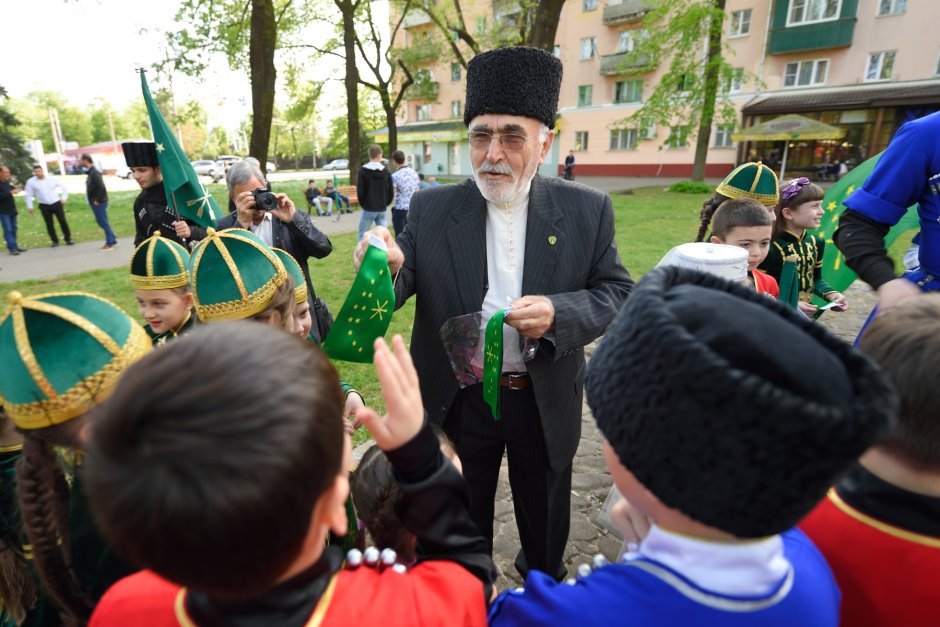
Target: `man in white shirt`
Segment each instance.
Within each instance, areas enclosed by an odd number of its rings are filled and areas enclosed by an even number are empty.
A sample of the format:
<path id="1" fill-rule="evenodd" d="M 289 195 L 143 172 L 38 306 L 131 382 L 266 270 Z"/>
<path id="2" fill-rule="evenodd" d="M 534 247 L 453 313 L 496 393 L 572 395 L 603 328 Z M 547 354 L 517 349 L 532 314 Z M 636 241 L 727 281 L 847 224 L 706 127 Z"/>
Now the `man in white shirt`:
<path id="1" fill-rule="evenodd" d="M 59 240 L 53 222 L 53 215 L 57 219 L 67 245 L 73 245 L 70 228 L 66 219 L 64 211 L 64 206 L 68 198 L 67 190 L 55 178 L 46 175 L 41 165 L 36 164 L 33 168 L 34 176 L 27 180 L 25 187 L 25 203 L 30 213 L 34 213 L 33 198 L 37 201 L 53 247 L 59 246 Z"/>

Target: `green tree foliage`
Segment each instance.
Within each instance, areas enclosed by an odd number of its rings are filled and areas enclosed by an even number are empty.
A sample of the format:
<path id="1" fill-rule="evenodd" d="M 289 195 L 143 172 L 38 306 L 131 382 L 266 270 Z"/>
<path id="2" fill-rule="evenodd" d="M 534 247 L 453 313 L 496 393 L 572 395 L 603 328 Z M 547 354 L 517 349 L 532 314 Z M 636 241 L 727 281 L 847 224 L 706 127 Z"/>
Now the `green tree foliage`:
<path id="1" fill-rule="evenodd" d="M 385 115 L 380 101 L 375 93 L 367 89 L 362 89 L 358 95 L 360 103 L 360 135 L 358 139 L 359 151 L 353 156 L 357 164 L 368 160 L 368 147 L 376 141 L 368 134 L 385 127 Z M 349 152 L 349 139 L 345 117 L 340 116 L 332 120 L 330 124 L 329 135 L 323 148 L 322 154 L 325 161 L 340 158 L 348 158 Z"/>
<path id="2" fill-rule="evenodd" d="M 304 29 L 314 17 L 319 5 L 315 2 L 302 2 L 295 0 L 182 0 L 175 19 L 180 28 L 168 34 L 169 53 L 166 60 L 158 65 L 157 70 L 165 74 L 179 71 L 191 76 L 198 76 L 206 70 L 212 54 L 223 54 L 232 67 L 246 71 L 251 82 L 253 112 L 249 152 L 263 163 L 267 160 L 274 109 L 276 79 L 275 52 L 304 45 L 300 40 Z"/>
<path id="3" fill-rule="evenodd" d="M 25 140 L 21 132 L 22 125 L 15 114 L 10 110 L 7 93 L 4 87 L 0 84 L 0 164 L 7 166 L 18 181 L 22 183 L 26 181 L 30 174 L 29 156 L 23 145 Z"/>
<path id="4" fill-rule="evenodd" d="M 732 53 L 724 40 L 725 0 L 651 0 L 652 9 L 644 17 L 642 29 L 637 29 L 634 51 L 626 53 L 621 65 L 623 77 L 641 76 L 656 68 L 666 69 L 638 111 L 615 124 L 616 128 L 647 128 L 652 124 L 672 129 L 665 145 L 681 146 L 694 137 L 696 142 L 692 180 L 703 180 L 707 151 L 713 123 L 734 127 L 736 114 L 728 95 L 732 83 L 755 83 L 758 78 L 733 67 L 729 61 Z"/>

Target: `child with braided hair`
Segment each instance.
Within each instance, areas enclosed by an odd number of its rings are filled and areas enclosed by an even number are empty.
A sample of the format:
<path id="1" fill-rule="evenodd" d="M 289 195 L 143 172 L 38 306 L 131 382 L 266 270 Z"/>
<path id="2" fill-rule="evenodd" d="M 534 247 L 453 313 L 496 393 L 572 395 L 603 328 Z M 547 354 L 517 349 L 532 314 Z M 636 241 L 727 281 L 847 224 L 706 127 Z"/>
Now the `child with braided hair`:
<path id="1" fill-rule="evenodd" d="M 780 201 L 775 209 L 776 218 L 773 228 L 773 238 L 768 255 L 759 268 L 780 282 L 784 261 L 795 260 L 800 294 L 798 307 L 805 315 L 817 314 L 818 307 L 811 302 L 812 296 L 817 296 L 827 301 L 838 303 L 832 311 L 845 311 L 848 307 L 845 297 L 829 285 L 822 277 L 822 263 L 824 254 L 825 242 L 822 238 L 808 231 L 818 228 L 823 211 L 822 206 L 824 191 L 804 177 L 789 180 L 780 193 Z"/>
<path id="2" fill-rule="evenodd" d="M 706 241 L 710 223 L 714 214 L 722 203 L 730 199 L 739 199 L 746 198 L 755 200 L 767 208 L 768 212 L 773 216 L 773 207 L 778 203 L 778 180 L 776 174 L 768 167 L 759 161 L 745 163 L 734 169 L 717 187 L 713 196 L 706 200 L 700 213 L 700 227 L 695 240 L 697 242 Z"/>
<path id="3" fill-rule="evenodd" d="M 396 506 L 400 500 L 400 494 L 394 476 L 391 462 L 382 450 L 376 445 L 366 451 L 352 476 L 351 493 L 357 511 L 368 532 L 374 546 L 395 550 L 399 563 L 410 565 L 414 563 L 416 558 L 415 551 L 416 536 L 403 525 L 395 510 Z M 442 430 L 432 425 L 433 430 L 438 439 L 442 453 L 462 475 L 462 465 L 452 442 Z"/>
<path id="4" fill-rule="evenodd" d="M 63 462 L 55 448 L 62 448 L 73 471 L 83 464 L 84 435 L 89 422 L 89 412 L 106 397 L 126 367 L 150 350 L 152 344 L 144 329 L 111 303 L 91 294 L 68 292 L 29 297 L 12 291 L 7 308 L 0 318 L 0 403 L 23 435 L 22 448 L 16 468 L 21 522 L 42 587 L 62 613 L 62 623 L 79 624 L 87 620 L 98 599 L 110 585 L 133 570 L 111 554 L 93 524 L 81 487 L 81 476 L 76 472 L 70 487 Z"/>

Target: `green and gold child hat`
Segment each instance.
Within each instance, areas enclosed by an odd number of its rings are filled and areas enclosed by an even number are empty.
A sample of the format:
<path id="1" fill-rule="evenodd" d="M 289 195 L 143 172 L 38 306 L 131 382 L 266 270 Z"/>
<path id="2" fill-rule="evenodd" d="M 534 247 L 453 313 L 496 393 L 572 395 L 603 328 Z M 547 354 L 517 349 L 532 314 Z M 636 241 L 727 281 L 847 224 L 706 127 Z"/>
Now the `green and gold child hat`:
<path id="1" fill-rule="evenodd" d="M 295 302 L 299 304 L 307 301 L 308 297 L 308 291 L 304 275 L 297 261 L 287 252 L 281 249 L 272 247 L 271 248 L 282 262 L 286 270 L 293 280 L 295 287 Z"/>
<path id="2" fill-rule="evenodd" d="M 775 172 L 759 161 L 745 163 L 734 169 L 718 186 L 715 191 L 729 198 L 747 198 L 754 199 L 767 206 L 778 204 L 779 194 L 778 180 Z"/>
<path id="3" fill-rule="evenodd" d="M 190 274 L 188 269 L 190 258 L 189 252 L 181 245 L 167 238 L 162 238 L 159 232 L 141 243 L 135 250 L 130 263 L 131 281 L 135 289 L 150 290 L 169 289 L 187 286 L 190 282 Z"/>
<path id="4" fill-rule="evenodd" d="M 41 429 L 65 422 L 84 413 L 101 403 L 109 394 L 124 370 L 151 349 L 151 341 L 141 326 L 111 302 L 92 294 L 66 291 L 29 297 L 15 291 L 8 294 L 8 305 L 0 319 L 0 403 L 20 429 Z"/>
<path id="5" fill-rule="evenodd" d="M 267 307 L 278 288 L 286 280 L 288 273 L 280 259 L 264 242 L 251 232 L 243 229 L 228 229 L 219 231 L 209 227 L 208 234 L 192 252 L 190 270 L 195 307 L 198 318 L 205 322 L 245 319 L 263 311 Z"/>

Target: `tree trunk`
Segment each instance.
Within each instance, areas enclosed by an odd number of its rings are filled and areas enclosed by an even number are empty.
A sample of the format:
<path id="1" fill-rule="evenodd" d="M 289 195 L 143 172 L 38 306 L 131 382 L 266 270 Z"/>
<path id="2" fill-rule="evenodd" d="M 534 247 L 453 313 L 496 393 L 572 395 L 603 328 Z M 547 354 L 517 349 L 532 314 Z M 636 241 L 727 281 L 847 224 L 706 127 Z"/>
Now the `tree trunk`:
<path id="1" fill-rule="evenodd" d="M 359 5 L 359 0 L 334 0 L 342 15 L 344 52 L 346 69 L 345 82 L 347 101 L 347 124 L 348 136 L 350 184 L 355 186 L 360 168 L 361 153 L 358 91 L 359 77 L 356 62 L 356 44 L 355 13 Z"/>
<path id="2" fill-rule="evenodd" d="M 389 92 L 389 85 L 384 85 L 385 89 L 380 95 L 387 122 L 388 136 L 388 147 L 389 155 L 398 150 L 397 141 L 397 132 L 396 107 L 392 104 Z"/>
<path id="3" fill-rule="evenodd" d="M 274 105 L 276 74 L 274 59 L 276 40 L 276 27 L 273 0 L 251 0 L 251 25 L 249 54 L 253 111 L 251 136 L 249 147 L 249 154 L 258 159 L 264 172 L 267 160 Z"/>
<path id="4" fill-rule="evenodd" d="M 691 179 L 697 181 L 703 181 L 712 126 L 720 78 L 719 71 L 722 52 L 721 41 L 723 30 L 723 17 L 726 0 L 714 0 L 712 16 L 710 25 L 707 54 L 705 67 L 703 105 L 697 135 L 694 161 Z"/>
<path id="5" fill-rule="evenodd" d="M 556 33 L 564 0 L 539 0 L 538 5 L 535 9 L 535 20 L 528 34 L 526 45 L 543 49 L 551 53 L 554 49 Z"/>

